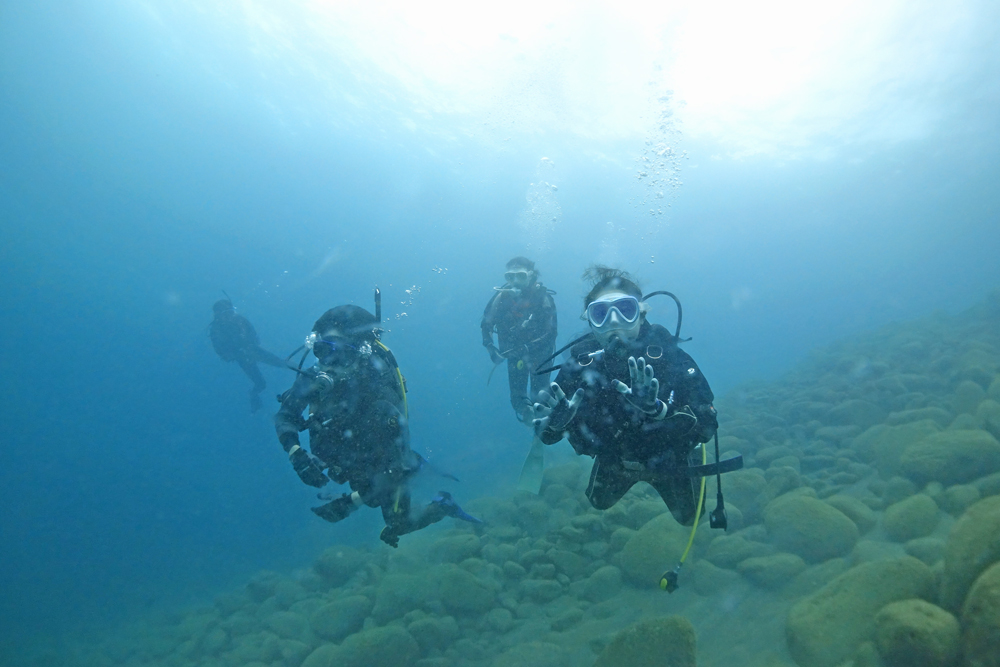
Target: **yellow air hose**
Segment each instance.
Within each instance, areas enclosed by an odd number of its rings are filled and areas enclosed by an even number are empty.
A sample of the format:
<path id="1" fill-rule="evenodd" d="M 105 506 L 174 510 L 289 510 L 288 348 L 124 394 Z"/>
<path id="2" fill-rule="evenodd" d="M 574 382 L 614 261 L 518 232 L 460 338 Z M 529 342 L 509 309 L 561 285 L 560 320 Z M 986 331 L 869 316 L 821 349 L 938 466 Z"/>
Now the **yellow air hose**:
<path id="1" fill-rule="evenodd" d="M 659 584 L 661 589 L 671 593 L 678 588 L 678 574 L 686 559 L 692 546 L 698 526 L 704 502 L 705 494 L 706 478 L 702 476 L 700 486 L 699 497 L 694 521 L 690 535 L 687 544 L 677 565 L 671 570 L 666 571 L 661 577 Z M 702 465 L 707 464 L 707 448 L 702 443 Z"/>

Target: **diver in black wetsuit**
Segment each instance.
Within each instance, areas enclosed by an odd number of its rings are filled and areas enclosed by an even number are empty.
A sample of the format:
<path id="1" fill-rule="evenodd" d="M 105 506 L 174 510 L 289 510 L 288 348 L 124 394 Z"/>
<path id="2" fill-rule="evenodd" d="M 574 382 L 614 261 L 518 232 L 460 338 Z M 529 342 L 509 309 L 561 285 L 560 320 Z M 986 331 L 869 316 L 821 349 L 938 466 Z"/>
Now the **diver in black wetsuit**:
<path id="1" fill-rule="evenodd" d="M 236 314 L 232 303 L 228 298 L 216 302 L 213 306 L 214 318 L 209 327 L 209 335 L 215 351 L 221 359 L 227 362 L 236 362 L 253 383 L 250 393 L 251 412 L 255 412 L 262 407 L 260 394 L 266 387 L 266 382 L 256 363 L 285 368 L 286 364 L 282 359 L 260 347 L 259 339 L 253 326 L 246 318 Z"/>
<path id="2" fill-rule="evenodd" d="M 698 443 L 708 442 L 718 429 L 713 393 L 694 360 L 678 347 L 678 338 L 662 326 L 646 322 L 646 307 L 640 289 L 626 272 L 597 266 L 584 273 L 594 284 L 584 301 L 590 333 L 573 345 L 569 361 L 562 365 L 548 392 L 543 392 L 534 408 L 536 433 L 545 444 L 554 444 L 566 436 L 577 453 L 596 458 L 586 495 L 597 510 L 610 508 L 639 480 L 654 486 L 678 522 L 689 526 L 695 518 L 697 497 L 692 479 L 675 471 L 689 464 L 689 456 Z"/>
<path id="3" fill-rule="evenodd" d="M 506 264 L 505 284 L 497 290 L 486 306 L 481 323 L 482 340 L 494 364 L 498 365 L 507 360 L 510 400 L 518 419 L 529 426 L 533 423 L 532 407 L 539 391 L 547 388 L 549 376 L 532 374 L 531 370 L 542 360 L 553 353 L 557 332 L 557 315 L 552 293 L 537 280 L 538 274 L 532 261 L 524 257 L 515 257 Z M 494 344 L 493 335 L 495 331 L 498 344 Z"/>
<path id="4" fill-rule="evenodd" d="M 300 373 L 291 389 L 281 396 L 281 406 L 275 417 L 276 433 L 296 472 L 304 483 L 319 488 L 332 480 L 338 484 L 349 484 L 352 491 L 312 510 L 329 522 L 341 521 L 362 505 L 381 508 L 386 526 L 379 537 L 395 548 L 400 536 L 420 529 L 447 516 L 478 522 L 460 509 L 447 493 L 440 492 L 425 508 L 411 515 L 407 482 L 426 462 L 410 449 L 405 383 L 391 352 L 379 341 L 378 319 L 360 306 L 344 305 L 329 310 L 316 322 L 306 344 L 319 361 L 315 366 Z M 299 431 L 309 430 L 309 453 L 299 445 Z M 308 408 L 308 419 L 301 415 Z"/>

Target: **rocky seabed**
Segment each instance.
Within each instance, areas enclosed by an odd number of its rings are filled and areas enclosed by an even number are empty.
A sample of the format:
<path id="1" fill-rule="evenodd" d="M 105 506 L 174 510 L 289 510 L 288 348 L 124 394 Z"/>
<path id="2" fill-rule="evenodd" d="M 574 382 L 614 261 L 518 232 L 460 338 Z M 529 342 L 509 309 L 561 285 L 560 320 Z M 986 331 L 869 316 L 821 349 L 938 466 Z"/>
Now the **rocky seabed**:
<path id="1" fill-rule="evenodd" d="M 748 467 L 723 477 L 731 528 L 724 534 L 701 525 L 676 593 L 667 595 L 656 586 L 661 574 L 676 563 L 690 532 L 675 523 L 652 488 L 640 484 L 610 511 L 592 510 L 583 495 L 588 471 L 584 461 L 547 470 L 541 494 L 473 500 L 465 509 L 486 519 L 483 527 L 457 523 L 405 538 L 400 549 L 331 546 L 308 569 L 289 575 L 262 571 L 242 588 L 164 622 L 138 622 L 117 636 L 91 639 L 74 647 L 59 663 L 95 667 L 355 667 L 381 665 L 396 667 L 686 667 L 695 665 L 765 667 L 1000 667 L 1000 344 L 1000 293 L 958 317 L 939 316 L 885 328 L 820 350 L 779 382 L 735 390 L 718 402 L 724 456 L 743 453 Z M 715 482 L 708 484 L 708 509 L 714 508 Z"/>

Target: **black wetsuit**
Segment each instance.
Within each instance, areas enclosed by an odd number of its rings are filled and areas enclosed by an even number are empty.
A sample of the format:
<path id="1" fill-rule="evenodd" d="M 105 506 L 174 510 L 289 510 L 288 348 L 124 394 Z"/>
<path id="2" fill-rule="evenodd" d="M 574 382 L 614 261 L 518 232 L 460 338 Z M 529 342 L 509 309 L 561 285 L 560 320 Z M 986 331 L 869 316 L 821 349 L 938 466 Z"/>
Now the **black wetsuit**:
<path id="1" fill-rule="evenodd" d="M 260 347 L 258 336 L 252 324 L 245 318 L 239 315 L 233 314 L 227 317 L 217 317 L 211 322 L 209 333 L 214 349 L 220 358 L 227 362 L 235 361 L 254 384 L 251 390 L 252 405 L 259 407 L 259 395 L 266 387 L 266 381 L 257 366 L 257 362 L 283 368 L 286 364 L 282 359 Z"/>
<path id="2" fill-rule="evenodd" d="M 596 458 L 587 494 L 594 508 L 606 509 L 612 506 L 638 481 L 647 481 L 657 490 L 677 520 L 683 524 L 691 524 L 696 510 L 696 498 L 691 480 L 684 475 L 666 474 L 662 470 L 687 465 L 689 455 L 698 442 L 708 442 L 718 427 L 711 389 L 694 360 L 677 346 L 675 337 L 662 327 L 644 322 L 636 340 L 628 344 L 628 351 L 620 354 L 605 353 L 592 357 L 586 355 L 601 348 L 592 335 L 574 347 L 569 361 L 561 368 L 555 380 L 569 398 L 581 386 L 585 392 L 577 414 L 564 430 L 545 429 L 540 437 L 545 444 L 554 444 L 566 436 L 577 453 Z M 627 357 L 644 357 L 652 367 L 659 382 L 659 399 L 670 405 L 666 418 L 659 421 L 631 405 L 612 383 L 615 378 L 631 386 Z"/>
<path id="3" fill-rule="evenodd" d="M 507 361 L 510 398 L 512 406 L 520 418 L 524 418 L 526 411 L 535 401 L 538 391 L 548 388 L 549 374 L 536 375 L 531 372 L 538 364 L 552 354 L 557 336 L 557 316 L 555 303 L 549 291 L 539 282 L 533 286 L 518 293 L 506 286 L 496 293 L 486 306 L 481 323 L 483 345 L 488 348 L 493 345 L 493 332 L 497 334 L 497 347 L 500 353 Z M 530 399 L 528 392 L 530 376 Z"/>
<path id="4" fill-rule="evenodd" d="M 299 442 L 299 431 L 309 429 L 309 450 L 328 468 L 328 476 L 338 484 L 349 484 L 367 506 L 380 507 L 386 524 L 394 537 L 411 532 L 442 518 L 443 514 L 425 510 L 416 518 L 409 517 L 410 497 L 405 483 L 420 467 L 423 460 L 410 449 L 404 390 L 401 376 L 390 354 L 376 345 L 376 350 L 345 373 L 324 373 L 318 365 L 299 376 L 292 387 L 283 397 L 275 422 L 278 439 L 287 453 Z M 303 420 L 302 414 L 308 407 L 309 417 Z"/>

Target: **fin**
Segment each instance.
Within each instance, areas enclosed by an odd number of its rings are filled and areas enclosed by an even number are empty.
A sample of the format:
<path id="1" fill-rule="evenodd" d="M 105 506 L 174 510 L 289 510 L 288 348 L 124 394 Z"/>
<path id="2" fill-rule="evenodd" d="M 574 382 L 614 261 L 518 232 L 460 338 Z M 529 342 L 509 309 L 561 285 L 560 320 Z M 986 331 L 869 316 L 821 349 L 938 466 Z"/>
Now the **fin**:
<path id="1" fill-rule="evenodd" d="M 540 491 L 544 469 L 544 445 L 538 437 L 533 437 L 530 449 L 522 468 L 518 483 L 518 489 L 532 493 L 537 495 Z"/>
<path id="2" fill-rule="evenodd" d="M 442 491 L 430 501 L 442 508 L 447 516 L 474 523 L 483 523 L 481 520 L 465 512 L 461 508 L 453 499 L 449 493 Z"/>

